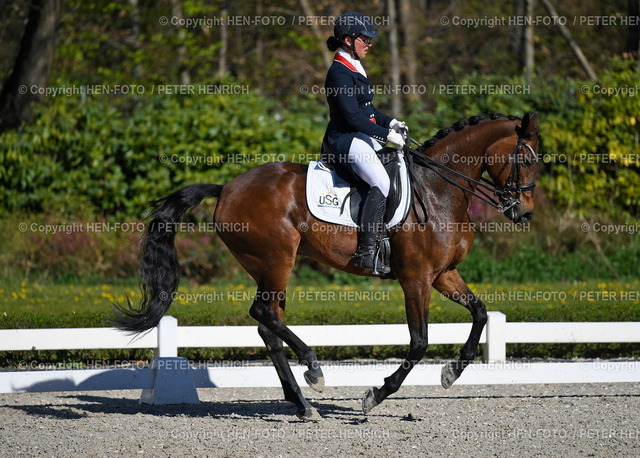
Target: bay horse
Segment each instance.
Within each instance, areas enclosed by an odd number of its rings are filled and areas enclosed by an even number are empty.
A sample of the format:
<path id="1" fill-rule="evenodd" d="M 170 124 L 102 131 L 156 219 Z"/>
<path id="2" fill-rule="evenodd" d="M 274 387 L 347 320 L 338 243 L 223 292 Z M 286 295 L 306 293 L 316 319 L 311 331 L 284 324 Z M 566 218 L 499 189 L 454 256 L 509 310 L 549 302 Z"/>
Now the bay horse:
<path id="1" fill-rule="evenodd" d="M 306 256 L 336 269 L 357 275 L 369 275 L 355 265 L 352 258 L 357 246 L 357 231 L 337 231 L 335 225 L 318 220 L 309 213 L 305 198 L 305 183 L 308 165 L 294 163 L 266 163 L 243 173 L 224 185 L 210 184 L 189 185 L 155 202 L 142 242 L 140 283 L 143 296 L 140 306 L 116 306 L 114 322 L 118 328 L 131 333 L 140 333 L 155 327 L 168 309 L 178 285 L 180 267 L 174 242 L 176 226 L 182 215 L 206 198 L 218 197 L 213 219 L 216 228 L 241 227 L 241 231 L 218 231 L 218 235 L 241 265 L 257 283 L 257 293 L 248 313 L 259 322 L 258 333 L 264 341 L 283 388 L 285 399 L 296 405 L 298 418 L 315 421 L 321 417 L 305 398 L 293 375 L 283 348 L 283 340 L 308 369 L 304 375 L 307 384 L 316 391 L 324 390 L 324 378 L 316 354 L 284 324 L 286 288 L 297 255 Z M 525 223 L 533 216 L 533 182 L 537 174 L 538 120 L 534 111 L 520 118 L 500 115 L 478 115 L 442 130 L 417 150 L 408 149 L 414 183 L 422 192 L 421 206 L 413 205 L 404 223 L 390 230 L 392 276 L 398 280 L 404 292 L 407 322 L 410 336 L 409 352 L 401 365 L 381 386 L 368 389 L 363 396 L 362 409 L 365 414 L 398 390 L 410 371 L 424 356 L 427 346 L 427 323 L 432 287 L 469 310 L 472 317 L 471 332 L 456 361 L 449 362 L 442 369 L 441 384 L 448 389 L 474 359 L 487 316 L 485 304 L 469 289 L 456 268 L 471 247 L 474 236 L 468 213 L 472 198 L 485 170 L 491 177 L 500 208 L 508 219 L 517 224 Z M 420 207 L 427 211 L 428 219 L 424 221 Z"/>

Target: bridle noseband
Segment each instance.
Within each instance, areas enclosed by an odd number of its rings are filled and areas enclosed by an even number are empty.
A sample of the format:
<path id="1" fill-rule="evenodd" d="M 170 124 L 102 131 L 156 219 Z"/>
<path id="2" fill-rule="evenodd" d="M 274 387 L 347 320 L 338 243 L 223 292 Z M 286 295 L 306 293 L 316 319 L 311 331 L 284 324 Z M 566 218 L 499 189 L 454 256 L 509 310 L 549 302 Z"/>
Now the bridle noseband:
<path id="1" fill-rule="evenodd" d="M 494 194 L 499 198 L 501 206 L 497 209 L 503 213 L 516 205 L 520 204 L 520 193 L 533 191 L 536 185 L 534 183 L 520 184 L 520 168 L 523 163 L 521 156 L 522 148 L 526 147 L 536 158 L 537 156 L 533 148 L 522 138 L 519 138 L 515 149 L 503 167 L 497 175 L 500 175 L 508 163 L 512 163 L 510 173 L 504 187 L 498 189 L 494 184 Z"/>

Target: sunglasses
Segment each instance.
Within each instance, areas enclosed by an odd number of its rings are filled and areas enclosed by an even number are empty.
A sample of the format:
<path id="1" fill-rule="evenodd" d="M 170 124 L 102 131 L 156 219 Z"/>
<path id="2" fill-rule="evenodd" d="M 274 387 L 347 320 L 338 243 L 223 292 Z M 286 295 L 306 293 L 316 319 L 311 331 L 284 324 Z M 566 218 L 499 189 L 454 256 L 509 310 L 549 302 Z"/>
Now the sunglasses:
<path id="1" fill-rule="evenodd" d="M 363 44 L 367 46 L 371 46 L 373 43 L 372 44 L 372 39 L 368 37 L 362 38 L 364 37 L 358 37 L 357 39 L 361 41 L 362 41 Z"/>

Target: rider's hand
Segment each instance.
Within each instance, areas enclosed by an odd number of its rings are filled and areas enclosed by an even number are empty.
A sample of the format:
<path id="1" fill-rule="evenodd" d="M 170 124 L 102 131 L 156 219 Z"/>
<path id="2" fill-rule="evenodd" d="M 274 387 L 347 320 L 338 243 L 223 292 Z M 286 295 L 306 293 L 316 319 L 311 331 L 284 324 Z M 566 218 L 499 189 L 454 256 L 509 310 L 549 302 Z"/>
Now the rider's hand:
<path id="1" fill-rule="evenodd" d="M 398 119 L 394 119 L 390 122 L 389 127 L 393 130 L 400 133 L 404 130 L 408 131 L 409 130 L 405 122 L 397 120 Z"/>
<path id="2" fill-rule="evenodd" d="M 390 129 L 387 139 L 387 142 L 385 146 L 389 146 L 395 148 L 402 148 L 405 144 L 405 142 L 403 136 L 398 132 L 392 129 Z"/>

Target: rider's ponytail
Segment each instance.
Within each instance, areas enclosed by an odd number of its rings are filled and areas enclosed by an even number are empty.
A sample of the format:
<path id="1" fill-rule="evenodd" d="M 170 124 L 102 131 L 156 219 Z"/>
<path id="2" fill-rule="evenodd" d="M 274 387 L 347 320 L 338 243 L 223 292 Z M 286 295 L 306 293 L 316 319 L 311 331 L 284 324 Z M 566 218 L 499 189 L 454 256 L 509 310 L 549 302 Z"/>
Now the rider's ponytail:
<path id="1" fill-rule="evenodd" d="M 337 49 L 341 47 L 342 43 L 339 39 L 334 36 L 330 36 L 327 40 L 326 44 L 328 49 L 333 52 L 337 50 Z"/>

